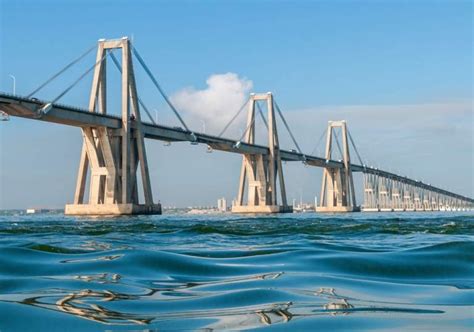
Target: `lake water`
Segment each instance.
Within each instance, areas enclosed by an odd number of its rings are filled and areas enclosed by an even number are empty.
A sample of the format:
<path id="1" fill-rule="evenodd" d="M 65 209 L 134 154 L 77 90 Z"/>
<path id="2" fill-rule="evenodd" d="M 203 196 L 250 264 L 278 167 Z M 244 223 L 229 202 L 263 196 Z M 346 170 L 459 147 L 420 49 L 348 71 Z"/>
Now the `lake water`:
<path id="1" fill-rule="evenodd" d="M 392 331 L 409 330 L 472 331 L 474 324 L 474 212 L 416 213 L 361 213 L 341 215 L 293 214 L 260 217 L 227 215 L 196 216 L 184 214 L 97 219 L 71 218 L 60 214 L 26 215 L 4 212 L 0 217 L 0 331 L 81 331 L 220 330 L 269 329 L 285 331 L 326 330 L 380 330 Z"/>

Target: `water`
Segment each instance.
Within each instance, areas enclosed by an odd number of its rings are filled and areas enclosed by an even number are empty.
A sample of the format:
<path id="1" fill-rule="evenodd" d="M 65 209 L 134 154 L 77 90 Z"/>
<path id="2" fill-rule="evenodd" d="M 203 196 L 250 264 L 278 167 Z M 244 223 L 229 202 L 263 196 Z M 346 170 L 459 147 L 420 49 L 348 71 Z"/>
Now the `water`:
<path id="1" fill-rule="evenodd" d="M 1 332 L 34 330 L 57 331 L 85 330 L 89 331 L 212 330 L 272 329 L 286 331 L 317 330 L 439 330 L 443 331 L 472 330 L 474 323 L 474 214 L 470 213 L 444 213 L 358 214 L 336 215 L 297 214 L 261 217 L 171 215 L 100 219 L 70 218 L 60 214 L 32 215 L 0 214 L 0 328 Z"/>

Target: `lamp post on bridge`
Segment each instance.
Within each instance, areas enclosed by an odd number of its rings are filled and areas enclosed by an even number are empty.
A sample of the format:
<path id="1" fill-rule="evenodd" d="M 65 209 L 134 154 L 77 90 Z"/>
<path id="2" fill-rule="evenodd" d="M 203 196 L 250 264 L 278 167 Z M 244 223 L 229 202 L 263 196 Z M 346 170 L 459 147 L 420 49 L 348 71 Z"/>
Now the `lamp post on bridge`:
<path id="1" fill-rule="evenodd" d="M 10 74 L 9 73 L 9 77 L 12 79 L 13 83 L 13 95 L 16 95 L 16 77 L 14 75 Z"/>

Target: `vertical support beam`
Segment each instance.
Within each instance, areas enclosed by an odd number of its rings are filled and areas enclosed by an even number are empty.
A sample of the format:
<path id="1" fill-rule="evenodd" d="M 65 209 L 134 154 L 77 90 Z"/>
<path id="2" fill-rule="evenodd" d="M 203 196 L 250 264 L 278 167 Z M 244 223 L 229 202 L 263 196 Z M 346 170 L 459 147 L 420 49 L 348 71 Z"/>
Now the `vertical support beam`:
<path id="1" fill-rule="evenodd" d="M 86 148 L 83 142 L 80 160 L 78 173 L 74 200 L 74 204 L 83 204 L 84 202 L 84 195 L 86 182 L 87 178 L 88 166 L 89 162 L 88 160 Z"/>
<path id="2" fill-rule="evenodd" d="M 239 183 L 237 200 L 232 208 L 232 212 L 237 213 L 271 213 L 292 212 L 292 207 L 287 205 L 287 201 L 283 171 L 280 155 L 278 136 L 274 108 L 273 97 L 271 93 L 265 94 L 251 94 L 249 100 L 249 105 L 247 119 L 247 130 L 245 136 L 245 142 L 251 144 L 255 144 L 255 109 L 257 101 L 265 101 L 268 113 L 267 117 L 268 133 L 267 131 L 269 153 L 264 155 L 243 155 Z M 247 204 L 244 204 L 244 195 L 247 190 Z M 281 204 L 278 203 L 278 193 L 280 191 Z M 277 184 L 277 177 L 280 189 L 278 191 Z"/>
<path id="3" fill-rule="evenodd" d="M 267 100 L 268 118 L 272 120 L 274 148 L 274 155 L 275 171 L 278 175 L 278 179 L 280 188 L 281 206 L 288 206 L 287 200 L 285 183 L 281 158 L 280 153 L 279 141 L 277 128 L 274 109 L 274 103 L 273 96 L 270 92 L 266 94 L 268 96 Z M 277 191 L 275 186 L 275 199 L 272 205 L 278 205 L 277 198 Z M 274 183 L 276 183 L 276 173 L 275 175 Z"/>
<path id="4" fill-rule="evenodd" d="M 84 204 L 84 199 L 85 185 L 86 183 L 89 164 L 85 142 L 83 142 L 83 145 L 79 165 L 78 175 L 76 184 L 76 188 L 74 200 L 74 204 Z M 103 61 L 100 61 L 104 55 L 105 50 L 104 49 L 103 43 L 99 42 L 96 58 L 96 63 L 98 63 L 94 71 L 90 97 L 89 102 L 89 112 L 95 112 L 95 108 L 96 104 L 98 87 L 101 80 L 101 75 L 105 74 L 104 66 L 103 65 Z M 105 94 L 102 99 L 105 100 Z"/>
<path id="5" fill-rule="evenodd" d="M 238 193 L 237 202 L 237 206 L 243 206 L 244 204 L 245 185 L 247 177 L 247 169 L 248 165 L 251 161 L 251 157 L 248 155 L 242 155 L 242 163 L 240 176 Z M 252 99 L 255 94 L 251 94 L 251 99 L 248 106 L 249 107 L 247 115 L 247 122 L 246 127 L 247 131 L 245 134 L 245 142 L 252 144 L 254 143 L 254 136 L 253 134 L 255 126 L 254 120 L 255 112 L 255 104 Z M 249 179 L 250 182 L 253 179 Z"/>
<path id="6" fill-rule="evenodd" d="M 241 167 L 240 177 L 238 193 L 237 200 L 237 205 L 243 205 L 244 193 L 244 189 L 246 178 L 246 170 L 245 161 L 243 160 Z"/>
<path id="7" fill-rule="evenodd" d="M 320 207 L 330 206 L 334 206 L 333 199 L 329 199 L 329 197 L 333 198 L 334 194 L 333 193 L 333 187 L 334 181 L 332 173 L 329 168 L 323 168 L 323 177 L 320 195 Z M 329 127 L 327 131 L 325 155 L 326 161 L 331 160 L 332 138 L 332 127 Z M 330 193 L 330 195 L 327 194 Z"/>
<path id="8" fill-rule="evenodd" d="M 150 179 L 147 158 L 144 139 L 144 135 L 142 131 L 141 116 L 139 110 L 138 99 L 134 73 L 133 66 L 132 62 L 130 60 L 129 65 L 130 87 L 130 92 L 132 108 L 135 121 L 135 137 L 137 149 L 141 172 L 145 203 L 147 205 L 153 204 L 153 199 Z M 130 58 L 131 56 L 130 50 L 128 48 L 129 56 Z M 136 175 L 135 178 L 136 181 Z"/>
<path id="9" fill-rule="evenodd" d="M 273 106 L 273 99 L 271 94 L 268 94 L 267 102 L 268 116 L 268 145 L 269 149 L 268 162 L 269 165 L 268 169 L 269 187 L 271 198 L 272 205 L 276 205 L 276 170 L 275 163 L 276 159 L 275 144 L 275 131 L 274 133 L 275 128 Z"/>
<path id="10" fill-rule="evenodd" d="M 342 150 L 343 168 L 332 168 L 326 167 L 323 171 L 323 175 L 320 199 L 320 205 L 315 210 L 319 212 L 348 212 L 361 210 L 356 204 L 355 191 L 351 167 L 349 147 L 347 136 L 347 127 L 345 121 L 329 121 L 328 126 L 326 145 L 326 160 L 332 159 L 332 146 L 333 134 L 336 128 L 340 129 L 342 136 Z"/>
<path id="11" fill-rule="evenodd" d="M 125 204 L 130 202 L 130 181 L 129 177 L 130 171 L 130 126 L 129 122 L 130 118 L 129 95 L 129 65 L 122 65 L 122 141 L 122 158 L 121 163 L 122 167 L 121 174 L 121 178 L 122 194 L 121 203 Z M 130 60 L 129 55 L 130 56 L 128 39 L 126 42 L 122 43 L 122 64 L 128 64 Z"/>
<path id="12" fill-rule="evenodd" d="M 355 194 L 355 190 L 352 173 L 351 167 L 351 163 L 349 151 L 349 146 L 347 136 L 347 126 L 345 121 L 343 121 L 342 130 L 343 146 L 344 160 L 343 158 L 345 169 L 345 186 L 346 200 L 347 198 L 346 205 L 355 207 L 357 206 Z M 351 195 L 346 195 L 349 194 Z"/>

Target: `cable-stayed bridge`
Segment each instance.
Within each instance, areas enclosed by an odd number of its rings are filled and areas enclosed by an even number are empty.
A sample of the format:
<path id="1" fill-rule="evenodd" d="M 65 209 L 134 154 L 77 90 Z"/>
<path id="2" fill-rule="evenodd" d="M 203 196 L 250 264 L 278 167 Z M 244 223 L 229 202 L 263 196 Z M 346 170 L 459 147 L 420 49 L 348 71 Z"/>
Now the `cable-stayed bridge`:
<path id="1" fill-rule="evenodd" d="M 367 166 L 363 164 L 345 121 L 330 121 L 326 134 L 326 149 L 324 158 L 304 153 L 300 148 L 285 118 L 272 93 L 252 94 L 218 135 L 209 135 L 192 131 L 168 97 L 143 59 L 128 38 L 98 41 L 96 62 L 51 102 L 35 98 L 36 94 L 95 49 L 95 46 L 67 65 L 27 96 L 12 95 L 0 92 L 0 110 L 5 118 L 13 116 L 79 127 L 83 136 L 83 146 L 80 159 L 74 202 L 66 206 L 65 214 L 85 215 L 160 214 L 161 206 L 153 199 L 144 138 L 172 142 L 190 142 L 194 144 L 206 144 L 209 149 L 235 153 L 243 155 L 237 198 L 231 210 L 237 213 L 268 213 L 291 212 L 292 208 L 287 201 L 282 161 L 299 161 L 309 166 L 324 168 L 319 205 L 316 209 L 321 212 L 349 212 L 361 210 L 356 200 L 353 172 L 362 172 L 364 176 L 364 200 L 362 211 L 422 211 L 471 209 L 474 205 L 473 199 L 393 173 Z M 143 68 L 153 84 L 180 122 L 180 128 L 156 123 L 138 93 L 135 80 L 133 56 Z M 110 58 L 121 76 L 121 116 L 107 114 L 107 62 Z M 60 104 L 57 102 L 92 71 L 93 77 L 88 110 Z M 247 108 L 247 125 L 239 140 L 223 137 L 228 127 Z M 280 149 L 277 122 L 277 115 L 288 132 L 297 149 L 291 150 Z M 260 116 L 266 128 L 268 145 L 256 144 L 256 120 Z M 144 202 L 139 201 L 138 177 L 141 178 Z M 351 145 L 358 158 L 359 164 L 351 162 Z M 149 116 L 149 121 L 142 120 L 142 110 Z M 121 61 L 114 55 L 117 51 L 121 53 Z M 337 149 L 341 158 L 335 161 Z"/>

